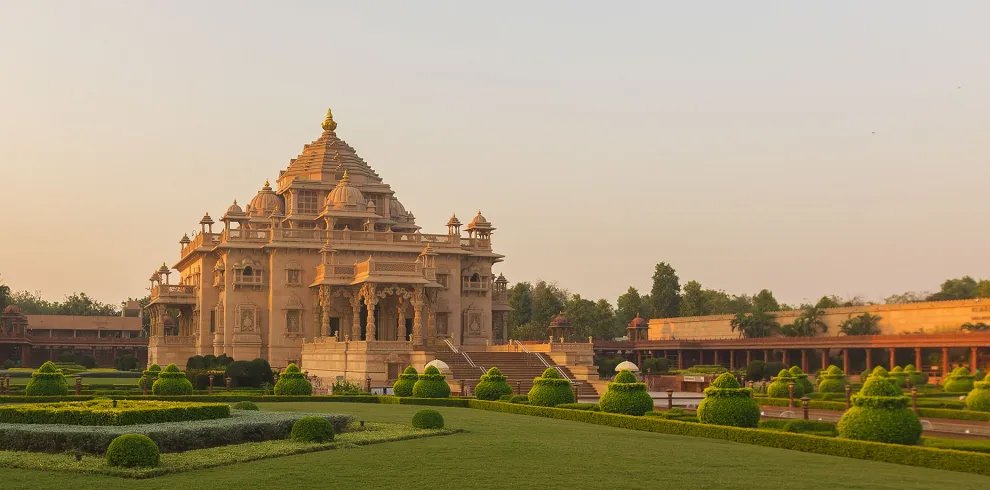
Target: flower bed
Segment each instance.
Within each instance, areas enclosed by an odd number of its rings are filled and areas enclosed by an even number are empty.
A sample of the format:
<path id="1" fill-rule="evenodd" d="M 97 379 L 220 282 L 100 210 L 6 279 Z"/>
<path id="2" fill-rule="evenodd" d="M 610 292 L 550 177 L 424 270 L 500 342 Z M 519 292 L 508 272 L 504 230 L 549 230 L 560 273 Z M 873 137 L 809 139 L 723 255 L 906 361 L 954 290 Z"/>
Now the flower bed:
<path id="1" fill-rule="evenodd" d="M 0 423 L 0 450 L 44 452 L 58 452 L 77 450 L 87 453 L 102 454 L 113 439 L 120 435 L 130 433 L 145 434 L 155 442 L 163 453 L 222 446 L 247 442 L 288 438 L 294 421 L 311 414 L 297 413 L 242 411 L 232 411 L 231 417 L 219 419 L 120 426 L 94 426 L 43 424 L 10 424 Z M 319 414 L 333 422 L 335 431 L 342 432 L 354 418 L 348 415 Z"/>
<path id="2" fill-rule="evenodd" d="M 112 426 L 225 418 L 230 416 L 230 408 L 227 404 L 160 401 L 143 401 L 125 400 L 113 401 L 104 399 L 86 401 L 31 404 L 0 407 L 0 423 L 15 424 L 47 424 Z"/>

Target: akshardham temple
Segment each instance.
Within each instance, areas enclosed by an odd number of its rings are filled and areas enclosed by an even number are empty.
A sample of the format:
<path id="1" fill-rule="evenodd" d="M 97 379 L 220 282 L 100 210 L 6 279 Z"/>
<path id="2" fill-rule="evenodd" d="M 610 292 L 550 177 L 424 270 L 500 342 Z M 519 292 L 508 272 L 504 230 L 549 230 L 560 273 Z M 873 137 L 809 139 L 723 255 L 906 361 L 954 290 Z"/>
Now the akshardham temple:
<path id="1" fill-rule="evenodd" d="M 223 354 L 245 360 L 261 357 L 277 367 L 296 361 L 314 377 L 391 380 L 408 364 L 421 366 L 433 358 L 438 346 L 451 351 L 463 346 L 484 346 L 506 338 L 507 280 L 492 270 L 504 258 L 492 249 L 493 224 L 478 211 L 465 225 L 455 216 L 448 218 L 445 233 L 423 233 L 415 218 L 380 175 L 337 135 L 332 113 L 328 110 L 321 134 L 280 172 L 273 187 L 268 181 L 243 207 L 235 200 L 217 221 L 207 213 L 200 221 L 200 231 L 192 237 L 182 236 L 180 258 L 170 267 L 164 264 L 151 275 L 149 363 L 184 365 L 190 355 Z"/>

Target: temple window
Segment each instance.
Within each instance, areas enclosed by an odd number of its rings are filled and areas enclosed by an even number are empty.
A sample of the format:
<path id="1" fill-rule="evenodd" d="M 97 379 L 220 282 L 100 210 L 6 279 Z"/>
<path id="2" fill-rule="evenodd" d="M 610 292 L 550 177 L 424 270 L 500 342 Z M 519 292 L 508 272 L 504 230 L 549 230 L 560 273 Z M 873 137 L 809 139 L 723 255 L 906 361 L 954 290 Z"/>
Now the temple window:
<path id="1" fill-rule="evenodd" d="M 259 269 L 255 269 L 251 266 L 247 266 L 242 269 L 236 269 L 236 280 L 238 284 L 254 285 L 258 285 L 262 284 L 263 278 L 263 271 Z"/>
<path id="2" fill-rule="evenodd" d="M 288 285 L 300 285 L 302 282 L 302 271 L 298 269 L 286 269 L 286 281 Z"/>
<path id="3" fill-rule="evenodd" d="M 297 208 L 296 209 L 298 213 L 305 214 L 316 214 L 319 210 L 318 197 L 315 190 L 300 190 L 298 193 L 298 197 L 296 201 Z"/>
<path id="4" fill-rule="evenodd" d="M 286 310 L 286 333 L 298 333 L 302 331 L 301 325 L 302 319 L 301 310 Z"/>

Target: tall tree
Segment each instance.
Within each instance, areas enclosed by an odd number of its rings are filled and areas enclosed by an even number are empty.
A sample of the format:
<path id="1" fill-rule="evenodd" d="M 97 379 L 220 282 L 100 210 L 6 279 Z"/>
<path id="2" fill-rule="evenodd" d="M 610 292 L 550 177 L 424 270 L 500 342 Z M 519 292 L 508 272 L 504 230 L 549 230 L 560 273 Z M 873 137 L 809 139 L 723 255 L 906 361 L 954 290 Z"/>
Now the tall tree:
<path id="1" fill-rule="evenodd" d="M 648 314 L 649 306 L 648 302 L 644 302 L 637 289 L 630 286 L 626 292 L 617 298 L 615 313 L 616 324 L 625 328 L 628 324 L 637 314 L 645 318 L 651 316 Z"/>
<path id="2" fill-rule="evenodd" d="M 934 301 L 968 299 L 976 298 L 980 288 L 980 282 L 968 275 L 960 278 L 947 280 L 941 284 L 940 291 L 929 296 L 927 300 Z"/>
<path id="3" fill-rule="evenodd" d="M 730 322 L 731 330 L 739 332 L 742 337 L 749 338 L 757 338 L 770 337 L 780 328 L 774 314 L 767 312 L 757 310 L 749 313 L 738 313 L 734 319 Z"/>
<path id="4" fill-rule="evenodd" d="M 548 326 L 551 319 L 559 313 L 564 311 L 568 295 L 567 291 L 560 288 L 554 283 L 549 283 L 541 280 L 534 285 L 531 293 L 532 305 L 532 315 L 529 322 L 545 327 Z"/>
<path id="5" fill-rule="evenodd" d="M 625 334 L 625 325 L 620 327 L 615 320 L 615 311 L 612 306 L 606 299 L 602 298 L 595 303 L 595 320 L 591 335 L 597 339 L 610 340 Z"/>
<path id="6" fill-rule="evenodd" d="M 754 310 L 758 311 L 767 312 L 780 311 L 780 305 L 773 295 L 773 293 L 767 289 L 763 289 L 754 296 L 752 301 Z"/>
<path id="7" fill-rule="evenodd" d="M 679 316 L 680 310 L 680 288 L 679 279 L 674 268 L 664 262 L 660 262 L 655 267 L 655 271 L 653 275 L 653 285 L 651 290 L 650 299 L 653 308 L 652 316 L 656 318 L 667 318 Z"/>
<path id="8" fill-rule="evenodd" d="M 529 323 L 532 315 L 532 300 L 531 296 L 532 290 L 532 285 L 528 282 L 520 282 L 513 285 L 508 292 L 509 303 L 512 308 L 508 316 L 508 324 L 511 329 Z"/>
<path id="9" fill-rule="evenodd" d="M 709 315 L 711 309 L 704 290 L 700 282 L 692 280 L 684 285 L 681 299 L 679 316 L 684 317 Z"/>

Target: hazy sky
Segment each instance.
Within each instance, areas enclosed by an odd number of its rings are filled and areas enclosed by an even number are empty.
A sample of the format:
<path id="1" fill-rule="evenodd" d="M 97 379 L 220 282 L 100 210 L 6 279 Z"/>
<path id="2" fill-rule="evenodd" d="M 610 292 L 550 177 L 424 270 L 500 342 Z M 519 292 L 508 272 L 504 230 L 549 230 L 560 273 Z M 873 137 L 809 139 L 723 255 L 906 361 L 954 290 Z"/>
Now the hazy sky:
<path id="1" fill-rule="evenodd" d="M 147 276 L 164 260 L 175 263 L 182 233 L 194 231 L 204 210 L 218 218 L 235 197 L 244 203 L 321 132 L 323 113 L 332 105 L 342 136 L 384 177 L 426 232 L 441 232 L 452 211 L 464 221 L 480 208 L 496 226 L 495 247 L 508 258 L 496 267 L 512 281 L 548 279 L 586 297 L 614 299 L 630 285 L 648 290 L 654 263 L 667 260 L 687 280 L 735 293 L 771 288 L 782 301 L 797 302 L 829 293 L 877 298 L 902 291 L 933 289 L 947 276 L 990 276 L 990 145 L 990 2 L 895 1 L 804 2 L 376 2 L 105 2 L 0 2 L 0 275 L 14 290 L 37 290 L 54 299 L 78 289 L 110 303 L 146 294 Z"/>

